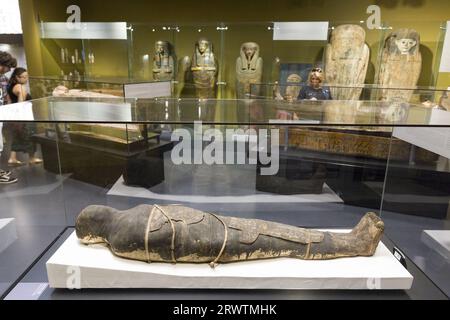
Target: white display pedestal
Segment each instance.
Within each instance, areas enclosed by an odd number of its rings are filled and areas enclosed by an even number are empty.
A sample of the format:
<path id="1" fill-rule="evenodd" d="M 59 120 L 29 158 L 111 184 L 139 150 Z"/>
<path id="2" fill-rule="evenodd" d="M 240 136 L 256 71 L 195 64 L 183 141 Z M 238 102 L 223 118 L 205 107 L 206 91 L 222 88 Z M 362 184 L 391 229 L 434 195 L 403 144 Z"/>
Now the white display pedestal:
<path id="1" fill-rule="evenodd" d="M 206 264 L 164 264 L 156 263 L 148 264 L 143 262 L 124 259 L 115 256 L 104 246 L 86 246 L 80 243 L 74 232 L 46 263 L 49 283 L 51 288 L 153 288 L 176 289 L 274 289 L 278 290 L 319 289 L 386 289 L 407 290 L 411 288 L 413 281 L 412 275 L 397 261 L 384 244 L 380 244 L 374 257 L 345 258 L 325 261 L 307 261 L 289 258 L 219 265 L 216 269 L 212 269 Z"/>
<path id="2" fill-rule="evenodd" d="M 15 223 L 15 219 L 0 219 L 0 253 L 2 252 L 8 247 L 16 240 L 17 240 L 17 233 Z"/>
<path id="3" fill-rule="evenodd" d="M 279 195 L 271 194 L 269 196 L 263 193 L 243 196 L 212 196 L 190 195 L 183 195 L 161 194 L 155 193 L 148 189 L 141 187 L 135 187 L 127 186 L 124 182 L 123 175 L 118 180 L 108 192 L 107 195 L 112 196 L 119 196 L 159 200 L 164 201 L 172 201 L 175 203 L 183 202 L 196 203 L 326 203 L 343 203 L 343 201 L 329 186 L 325 184 L 322 194 Z"/>
<path id="4" fill-rule="evenodd" d="M 131 98 L 148 99 L 162 97 L 170 97 L 172 93 L 171 86 L 171 81 L 163 81 L 161 82 L 149 82 L 137 83 L 125 84 L 124 87 L 125 98 Z"/>
<path id="5" fill-rule="evenodd" d="M 450 230 L 425 230 L 422 235 L 422 239 L 424 243 L 432 249 L 438 252 L 442 256 L 450 261 Z"/>

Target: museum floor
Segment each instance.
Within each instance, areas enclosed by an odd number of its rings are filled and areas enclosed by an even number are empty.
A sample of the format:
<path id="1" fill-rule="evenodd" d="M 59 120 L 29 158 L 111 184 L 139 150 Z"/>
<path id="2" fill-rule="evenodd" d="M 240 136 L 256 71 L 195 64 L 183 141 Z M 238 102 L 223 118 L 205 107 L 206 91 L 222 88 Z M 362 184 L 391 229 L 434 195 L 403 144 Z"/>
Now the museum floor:
<path id="1" fill-rule="evenodd" d="M 166 169 L 166 183 L 151 189 L 150 194 L 138 189 L 133 195 L 119 183 L 107 188 L 102 188 L 71 179 L 69 175 L 61 177 L 47 172 L 40 166 L 31 167 L 27 166 L 16 169 L 20 183 L 1 187 L 0 219 L 16 218 L 17 240 L 0 254 L 0 295 L 10 299 L 22 298 L 31 299 L 234 299 L 417 299 L 448 299 L 450 295 L 450 262 L 426 245 L 423 241 L 422 234 L 424 230 L 450 230 L 450 221 L 386 212 L 381 215 L 386 225 L 385 244 L 391 249 L 395 246 L 401 249 L 408 257 L 408 269 L 415 279 L 412 290 L 406 291 L 343 291 L 278 291 L 221 290 L 212 292 L 207 290 L 89 290 L 73 291 L 48 289 L 45 263 L 72 231 L 75 219 L 80 210 L 90 204 L 102 204 L 124 209 L 143 203 L 174 203 L 174 197 L 155 199 L 156 195 L 164 194 L 171 195 L 196 208 L 235 216 L 265 219 L 310 228 L 352 228 L 368 209 L 345 205 L 334 199 L 337 195 L 331 193 L 324 195 L 326 202 L 321 202 L 317 199 L 303 199 L 299 198 L 283 199 L 265 193 L 263 202 L 247 183 L 254 169 L 243 166 L 237 171 L 225 167 L 198 167 L 193 175 L 192 168 L 179 167 Z M 185 195 L 197 195 L 192 198 Z"/>

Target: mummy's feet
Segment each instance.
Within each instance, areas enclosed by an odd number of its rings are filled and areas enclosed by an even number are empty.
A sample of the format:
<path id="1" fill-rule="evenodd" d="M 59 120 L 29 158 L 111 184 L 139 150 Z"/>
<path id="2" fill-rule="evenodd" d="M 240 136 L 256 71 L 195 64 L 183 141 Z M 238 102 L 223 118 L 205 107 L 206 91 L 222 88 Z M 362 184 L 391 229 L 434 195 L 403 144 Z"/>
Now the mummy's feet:
<path id="1" fill-rule="evenodd" d="M 358 249 L 358 254 L 361 256 L 373 256 L 375 253 L 384 231 L 384 224 L 382 220 L 374 213 L 367 213 L 361 220 L 351 233 L 355 237 L 354 240 L 356 241 Z"/>

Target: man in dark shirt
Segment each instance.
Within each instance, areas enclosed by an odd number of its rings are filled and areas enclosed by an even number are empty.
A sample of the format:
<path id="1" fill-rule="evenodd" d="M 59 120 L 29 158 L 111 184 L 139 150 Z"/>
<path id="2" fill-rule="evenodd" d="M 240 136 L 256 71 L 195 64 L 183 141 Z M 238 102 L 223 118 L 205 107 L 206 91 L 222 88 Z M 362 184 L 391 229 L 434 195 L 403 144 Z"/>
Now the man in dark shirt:
<path id="1" fill-rule="evenodd" d="M 8 161 L 10 156 L 12 139 L 12 133 L 11 128 L 8 124 L 4 124 L 2 128 L 2 133 L 3 137 L 0 136 L 0 139 L 4 139 L 5 143 L 3 144 L 3 148 L 1 152 L 0 163 L 0 185 L 5 184 L 11 184 L 17 182 L 17 178 L 13 177 L 12 176 L 10 171 L 8 171 Z M 17 60 L 10 55 L 9 53 L 0 51 L 0 107 L 3 105 L 8 103 L 7 94 L 7 88 L 9 80 L 5 75 L 7 73 L 13 68 L 17 67 Z"/>

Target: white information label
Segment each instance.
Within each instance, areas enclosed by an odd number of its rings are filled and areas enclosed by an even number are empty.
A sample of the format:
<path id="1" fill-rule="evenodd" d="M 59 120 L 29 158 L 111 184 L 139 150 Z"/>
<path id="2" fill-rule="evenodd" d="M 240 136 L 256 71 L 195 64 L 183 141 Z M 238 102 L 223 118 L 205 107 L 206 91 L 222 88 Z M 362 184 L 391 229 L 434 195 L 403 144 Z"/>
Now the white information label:
<path id="1" fill-rule="evenodd" d="M 450 72 L 450 21 L 448 21 L 447 24 L 446 29 L 446 33 L 441 59 L 440 70 L 438 71 L 443 72 Z"/>
<path id="2" fill-rule="evenodd" d="M 122 40 L 127 40 L 127 26 L 126 22 L 121 22 L 99 23 L 95 22 L 81 23 L 79 28 L 73 28 L 72 23 L 62 22 L 41 22 L 41 39 L 99 39 Z"/>
<path id="3" fill-rule="evenodd" d="M 51 106 L 51 111 L 53 115 L 53 119 L 62 122 L 66 121 L 83 122 L 128 122 L 132 121 L 132 107 L 130 103 L 107 103 L 90 101 L 87 103 L 84 101 L 54 101 Z M 118 98 L 118 100 L 124 100 L 119 98 Z"/>
<path id="4" fill-rule="evenodd" d="M 325 22 L 275 22 L 274 25 L 273 40 L 308 40 L 327 41 L 328 37 L 329 21 Z"/>
<path id="5" fill-rule="evenodd" d="M 17 103 L 8 105 L 0 106 L 0 121 L 34 121 L 33 107 L 32 102 L 27 101 L 25 102 Z"/>
<path id="6" fill-rule="evenodd" d="M 170 80 L 165 82 L 154 82 L 133 84 L 129 84 L 125 85 L 125 98 L 137 98 L 146 99 L 160 97 L 171 97 L 171 84 Z"/>
<path id="7" fill-rule="evenodd" d="M 18 0 L 2 0 L 0 3 L 0 34 L 22 34 L 22 28 L 20 10 L 19 4 Z"/>

